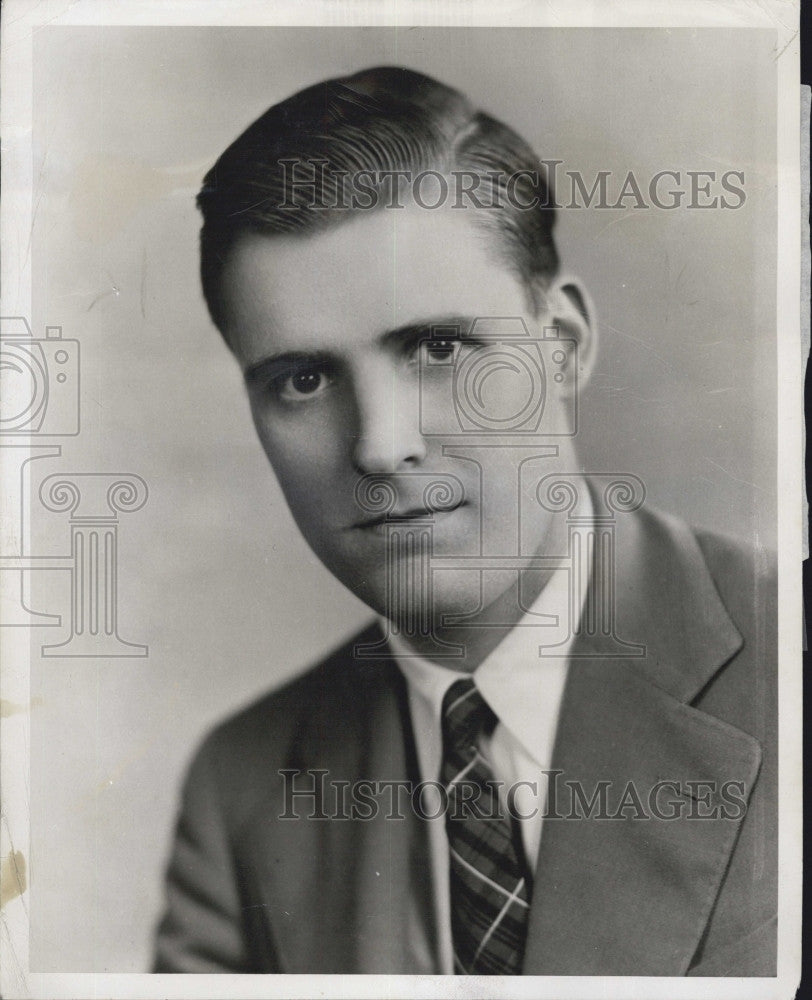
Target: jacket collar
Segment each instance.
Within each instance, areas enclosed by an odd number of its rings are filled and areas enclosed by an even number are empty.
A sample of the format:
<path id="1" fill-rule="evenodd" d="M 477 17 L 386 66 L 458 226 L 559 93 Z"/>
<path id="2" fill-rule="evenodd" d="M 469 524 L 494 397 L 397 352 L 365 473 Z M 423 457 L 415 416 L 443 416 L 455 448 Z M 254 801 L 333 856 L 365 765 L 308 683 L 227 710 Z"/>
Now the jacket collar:
<path id="1" fill-rule="evenodd" d="M 714 675 L 742 646 L 743 640 L 724 607 L 695 536 L 685 523 L 667 515 L 643 510 L 635 516 L 619 518 L 616 535 L 615 602 L 620 639 L 643 647 L 643 655 L 634 659 L 634 664 L 644 678 L 682 702 L 691 702 Z M 594 656 L 595 647 L 601 648 L 590 636 L 581 635 L 573 652 L 574 658 Z"/>

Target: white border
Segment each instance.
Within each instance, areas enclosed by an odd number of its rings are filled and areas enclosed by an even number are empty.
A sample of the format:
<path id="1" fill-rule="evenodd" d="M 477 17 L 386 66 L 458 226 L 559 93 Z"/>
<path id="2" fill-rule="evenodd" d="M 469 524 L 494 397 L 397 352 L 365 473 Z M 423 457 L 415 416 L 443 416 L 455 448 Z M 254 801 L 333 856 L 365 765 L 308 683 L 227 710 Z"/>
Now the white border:
<path id="1" fill-rule="evenodd" d="M 777 979 L 619 978 L 592 977 L 484 979 L 412 976 L 205 976 L 129 974 L 45 974 L 28 972 L 28 892 L 7 903 L 0 924 L 0 991 L 5 998 L 107 997 L 126 998 L 317 996 L 460 997 L 642 998 L 665 994 L 676 1000 L 698 996 L 763 1000 L 794 997 L 800 973 L 801 855 L 801 670 L 800 660 L 802 513 L 802 373 L 800 358 L 800 274 L 799 9 L 797 0 L 679 0 L 618 0 L 597 4 L 586 0 L 515 2 L 472 0 L 263 0 L 38 0 L 5 0 L 2 13 L 2 105 L 3 195 L 0 213 L 2 264 L 2 315 L 31 316 L 31 272 L 30 268 L 32 35 L 44 25 L 172 25 L 477 26 L 728 27 L 773 28 L 776 32 L 778 88 L 778 208 L 777 313 L 779 385 L 778 484 L 779 616 L 780 803 L 779 808 L 779 950 Z M 2 721 L 0 854 L 5 858 L 13 848 L 29 856 L 29 714 L 20 711 Z M 0 629 L 0 693 L 4 700 L 23 707 L 29 704 L 29 643 L 26 629 Z M 8 491 L 19 488 L 0 467 L 0 510 L 13 510 Z M 3 517 L 0 544 L 11 547 L 18 526 Z"/>

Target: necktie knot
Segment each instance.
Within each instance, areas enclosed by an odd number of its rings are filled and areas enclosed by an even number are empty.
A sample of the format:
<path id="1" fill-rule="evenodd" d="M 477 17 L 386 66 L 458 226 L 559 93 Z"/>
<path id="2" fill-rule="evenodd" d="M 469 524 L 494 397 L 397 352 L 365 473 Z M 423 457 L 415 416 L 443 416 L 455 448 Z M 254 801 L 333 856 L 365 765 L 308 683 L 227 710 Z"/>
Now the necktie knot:
<path id="1" fill-rule="evenodd" d="M 464 678 L 454 683 L 445 694 L 442 705 L 442 724 L 444 745 L 447 751 L 451 749 L 467 751 L 475 742 L 480 732 L 491 733 L 497 720 L 495 715 L 482 697 L 472 678 Z"/>

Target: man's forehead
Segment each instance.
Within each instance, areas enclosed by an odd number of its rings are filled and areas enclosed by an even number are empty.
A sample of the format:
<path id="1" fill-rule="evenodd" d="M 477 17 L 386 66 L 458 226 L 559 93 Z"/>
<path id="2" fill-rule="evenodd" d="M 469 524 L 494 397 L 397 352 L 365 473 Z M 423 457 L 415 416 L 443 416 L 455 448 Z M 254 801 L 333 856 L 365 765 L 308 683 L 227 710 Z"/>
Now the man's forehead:
<path id="1" fill-rule="evenodd" d="M 239 238 L 223 275 L 223 290 L 231 332 L 251 354 L 271 344 L 278 349 L 323 349 L 325 339 L 374 338 L 391 328 L 451 315 L 482 316 L 514 315 L 525 307 L 525 292 L 519 280 L 501 262 L 490 237 L 463 211 L 444 210 L 433 212 L 414 207 L 357 214 L 353 219 L 314 234 L 274 236 L 251 234 Z"/>
<path id="2" fill-rule="evenodd" d="M 475 209 L 445 207 L 432 211 L 412 205 L 402 207 L 350 212 L 344 219 L 334 214 L 325 227 L 269 236 L 256 232 L 248 233 L 238 238 L 235 248 L 262 270 L 270 268 L 283 277 L 298 266 L 317 269 L 322 280 L 340 278 L 353 272 L 380 275 L 396 283 L 399 271 L 429 275 L 438 262 L 442 262 L 447 277 L 455 271 L 462 272 L 477 258 L 487 259 L 492 266 L 498 263 L 495 234 L 485 232 L 476 224 Z"/>

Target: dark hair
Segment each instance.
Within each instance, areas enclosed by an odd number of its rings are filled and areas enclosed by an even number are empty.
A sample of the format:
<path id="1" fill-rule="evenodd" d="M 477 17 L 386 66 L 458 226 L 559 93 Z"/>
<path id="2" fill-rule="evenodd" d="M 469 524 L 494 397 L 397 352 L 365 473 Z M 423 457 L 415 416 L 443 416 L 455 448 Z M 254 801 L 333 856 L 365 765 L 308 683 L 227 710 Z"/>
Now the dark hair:
<path id="1" fill-rule="evenodd" d="M 221 272 L 236 238 L 243 232 L 274 234 L 317 231 L 350 215 L 348 208 L 324 208 L 335 201 L 337 186 L 349 174 L 362 171 L 377 176 L 388 171 L 464 171 L 478 176 L 495 207 L 475 211 L 477 221 L 498 235 L 496 249 L 506 265 L 519 275 L 536 310 L 549 280 L 557 272 L 558 260 L 553 238 L 555 216 L 544 167 L 527 143 L 507 126 L 472 107 L 462 94 L 423 74 L 397 67 L 380 67 L 316 84 L 269 108 L 226 149 L 206 175 L 196 202 L 204 219 L 201 231 L 201 275 L 204 294 L 213 322 L 223 330 L 220 287 Z M 321 165 L 312 169 L 307 193 L 290 178 L 298 176 L 292 163 Z M 500 190 L 511 176 L 514 198 L 499 199 Z"/>

